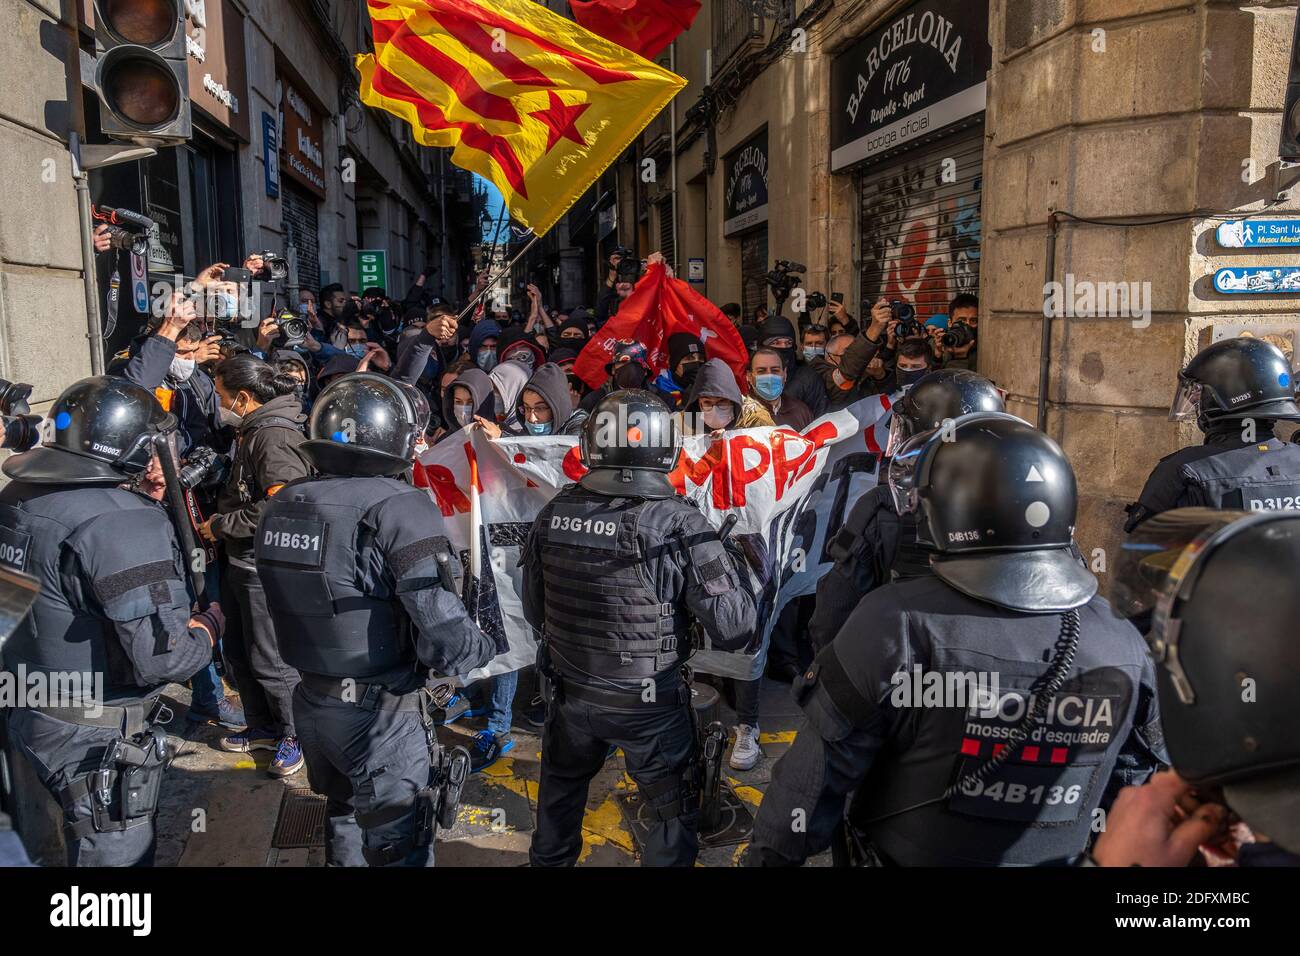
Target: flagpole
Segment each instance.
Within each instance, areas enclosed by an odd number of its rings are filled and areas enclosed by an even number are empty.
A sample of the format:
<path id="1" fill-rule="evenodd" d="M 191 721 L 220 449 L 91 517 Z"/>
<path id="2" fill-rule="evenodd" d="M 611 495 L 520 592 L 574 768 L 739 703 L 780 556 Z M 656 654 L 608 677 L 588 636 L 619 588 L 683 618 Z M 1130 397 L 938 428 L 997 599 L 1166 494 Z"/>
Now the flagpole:
<path id="1" fill-rule="evenodd" d="M 669 102 L 670 114 L 671 188 L 671 207 L 673 247 L 672 266 L 675 274 L 681 274 L 678 249 L 680 244 L 678 227 L 677 138 L 677 126 L 676 95 Z M 670 70 L 676 74 L 676 39 L 670 43 Z"/>
<path id="2" fill-rule="evenodd" d="M 467 317 L 478 303 L 503 275 L 509 273 L 514 263 L 528 252 L 542 235 L 534 232 L 527 244 L 504 264 L 501 270 L 491 276 L 483 288 L 475 293 L 458 316 L 458 323 Z"/>

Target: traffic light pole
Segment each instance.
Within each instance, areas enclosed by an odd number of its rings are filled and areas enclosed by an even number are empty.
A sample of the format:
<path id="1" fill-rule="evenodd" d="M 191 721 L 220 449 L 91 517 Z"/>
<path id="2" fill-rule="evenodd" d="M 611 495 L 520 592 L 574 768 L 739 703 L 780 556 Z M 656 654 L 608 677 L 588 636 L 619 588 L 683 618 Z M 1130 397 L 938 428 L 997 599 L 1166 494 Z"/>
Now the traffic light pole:
<path id="1" fill-rule="evenodd" d="M 157 154 L 154 148 L 124 144 L 102 145 L 83 145 L 76 131 L 69 133 L 69 148 L 77 200 L 83 263 L 83 286 L 87 319 L 87 338 L 89 343 L 91 372 L 94 376 L 103 375 L 105 367 L 102 328 L 98 302 L 98 291 L 95 272 L 95 255 L 93 234 L 95 226 L 92 215 L 88 175 L 89 170 L 119 163 L 138 161 Z"/>
<path id="2" fill-rule="evenodd" d="M 95 271 L 94 229 L 89 188 L 88 172 L 81 164 L 78 138 L 76 132 L 69 134 L 75 187 L 77 198 L 83 265 L 83 287 L 87 320 L 87 337 L 89 345 L 91 374 L 98 377 L 104 373 L 104 363 L 102 325 L 98 305 L 98 293 Z"/>

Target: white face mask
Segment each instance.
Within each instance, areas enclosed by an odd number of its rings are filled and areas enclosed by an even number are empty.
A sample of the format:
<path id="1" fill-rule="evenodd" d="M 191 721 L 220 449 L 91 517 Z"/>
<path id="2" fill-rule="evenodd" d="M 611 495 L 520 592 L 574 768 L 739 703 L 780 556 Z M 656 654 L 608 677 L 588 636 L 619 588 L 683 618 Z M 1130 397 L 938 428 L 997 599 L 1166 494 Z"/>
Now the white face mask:
<path id="1" fill-rule="evenodd" d="M 474 406 L 469 404 L 453 404 L 453 413 L 456 420 L 460 425 L 464 426 L 470 424 L 473 420 Z"/>
<path id="2" fill-rule="evenodd" d="M 702 411 L 701 418 L 705 425 L 712 430 L 724 429 L 731 424 L 734 416 L 732 410 L 726 406 L 718 406 Z"/>
<path id="3" fill-rule="evenodd" d="M 243 417 L 230 410 L 221 405 L 219 412 L 220 419 L 223 425 L 237 427 L 242 423 Z"/>
<path id="4" fill-rule="evenodd" d="M 180 382 L 185 382 L 191 377 L 195 370 L 196 366 L 195 360 L 178 357 L 174 357 L 169 368 L 169 373 L 171 377 Z"/>

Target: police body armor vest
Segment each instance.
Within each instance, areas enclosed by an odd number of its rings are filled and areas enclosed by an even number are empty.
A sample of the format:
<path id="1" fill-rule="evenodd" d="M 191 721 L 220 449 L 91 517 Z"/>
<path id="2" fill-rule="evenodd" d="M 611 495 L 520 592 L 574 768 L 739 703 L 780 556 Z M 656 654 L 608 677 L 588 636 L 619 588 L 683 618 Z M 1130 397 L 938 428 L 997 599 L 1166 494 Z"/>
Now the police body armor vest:
<path id="1" fill-rule="evenodd" d="M 1128 623 L 1113 619 L 1104 605 L 1083 608 L 1083 637 L 1070 675 L 1018 754 L 983 781 L 970 784 L 946 800 L 931 802 L 990 758 L 1030 704 L 1028 689 L 1046 668 L 1041 655 L 1059 633 L 1060 615 L 1036 615 L 1041 633 L 1036 640 L 1024 641 L 1025 627 L 985 615 L 977 618 L 960 612 L 974 600 L 962 598 L 955 602 L 943 601 L 926 620 L 926 628 L 960 628 L 937 642 L 928 670 L 945 674 L 997 672 L 996 692 L 990 679 L 981 692 L 975 679 L 964 706 L 913 706 L 900 709 L 901 722 L 852 802 L 849 818 L 887 858 L 902 865 L 1035 865 L 1076 855 L 1084 849 L 1119 754 L 1132 730 L 1142 669 L 1141 648 Z"/>
<path id="2" fill-rule="evenodd" d="M 1229 450 L 1191 462 L 1182 469 L 1187 479 L 1191 500 L 1189 504 L 1215 508 L 1253 511 L 1266 510 L 1300 510 L 1300 447 L 1271 437 L 1268 441 Z"/>
<path id="3" fill-rule="evenodd" d="M 606 498 L 579 492 L 558 495 L 540 532 L 545 606 L 545 637 L 554 667 L 569 678 L 587 682 L 593 678 L 634 681 L 659 676 L 678 667 L 690 654 L 687 614 L 673 604 L 662 602 L 653 588 L 649 567 L 652 558 L 643 552 L 637 528 L 644 499 Z"/>
<path id="4" fill-rule="evenodd" d="M 416 660 L 409 618 L 391 588 L 377 580 L 366 585 L 366 569 L 380 563 L 375 551 L 375 531 L 362 520 L 370 509 L 393 495 L 427 493 L 390 478 L 307 478 L 287 484 L 267 504 L 258 526 L 255 550 L 257 566 L 284 660 L 298 671 L 335 678 L 362 678 L 376 676 Z"/>
<path id="5" fill-rule="evenodd" d="M 125 687 L 136 693 L 133 670 L 110 622 L 92 613 L 86 605 L 95 599 L 91 580 L 77 582 L 80 594 L 65 593 L 65 574 L 76 566 L 66 560 L 69 550 L 93 530 L 88 527 L 93 520 L 111 511 L 141 511 L 139 521 L 168 522 L 156 504 L 138 494 L 111 486 L 28 486 L 34 493 L 21 502 L 0 505 L 0 564 L 38 579 L 42 588 L 31 610 L 4 647 L 4 666 L 11 671 L 21 663 L 30 672 L 103 673 L 108 689 Z M 183 577 L 177 553 L 173 561 L 176 578 Z M 141 607 L 141 617 L 150 609 Z"/>
<path id="6" fill-rule="evenodd" d="M 884 552 L 892 560 L 887 569 L 887 573 L 880 576 L 881 583 L 925 576 L 931 574 L 930 555 L 934 552 L 917 542 L 918 519 L 915 511 L 898 517 L 891 529 L 895 537 L 892 552 L 888 549 Z"/>

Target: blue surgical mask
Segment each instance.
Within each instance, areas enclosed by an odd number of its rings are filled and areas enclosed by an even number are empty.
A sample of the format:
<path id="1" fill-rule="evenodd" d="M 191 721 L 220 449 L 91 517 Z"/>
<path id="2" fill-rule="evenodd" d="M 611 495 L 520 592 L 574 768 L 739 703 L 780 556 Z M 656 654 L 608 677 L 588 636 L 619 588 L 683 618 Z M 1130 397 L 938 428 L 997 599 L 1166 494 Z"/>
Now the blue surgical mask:
<path id="1" fill-rule="evenodd" d="M 825 354 L 825 347 L 805 347 L 803 354 L 806 361 L 811 361 L 824 356 Z"/>
<path id="2" fill-rule="evenodd" d="M 762 398 L 769 401 L 775 400 L 781 396 L 785 384 L 782 376 L 775 374 L 763 374 L 755 376 L 755 389 Z"/>
<path id="3" fill-rule="evenodd" d="M 476 357 L 476 363 L 479 368 L 485 372 L 490 372 L 497 364 L 497 357 L 495 349 L 488 348 L 478 350 Z"/>
<path id="4" fill-rule="evenodd" d="M 215 303 L 216 318 L 231 318 L 237 315 L 238 309 L 238 301 L 236 296 L 232 293 L 226 291 L 218 292 Z"/>
<path id="5" fill-rule="evenodd" d="M 552 422 L 524 422 L 525 426 L 530 434 L 536 436 L 540 436 L 549 435 L 552 430 Z"/>
<path id="6" fill-rule="evenodd" d="M 363 343 L 348 344 L 344 350 L 347 354 L 360 359 L 364 357 L 367 351 Z"/>

